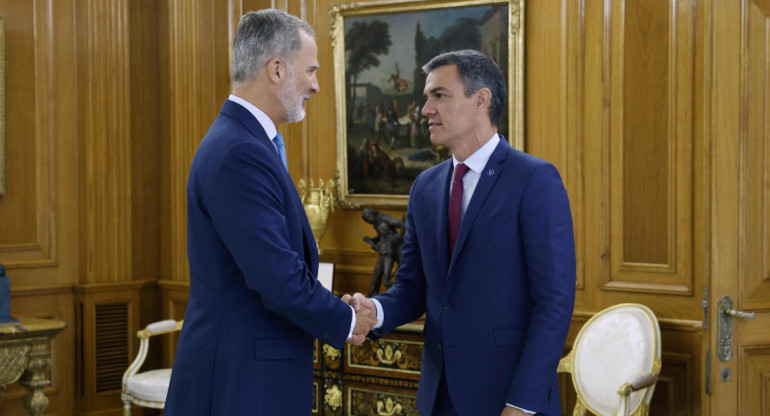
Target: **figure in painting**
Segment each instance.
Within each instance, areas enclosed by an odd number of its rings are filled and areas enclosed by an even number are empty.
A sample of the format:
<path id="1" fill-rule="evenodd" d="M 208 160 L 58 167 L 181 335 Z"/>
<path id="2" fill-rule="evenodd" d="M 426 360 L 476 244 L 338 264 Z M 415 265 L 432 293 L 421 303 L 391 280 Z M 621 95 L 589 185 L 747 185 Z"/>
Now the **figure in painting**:
<path id="1" fill-rule="evenodd" d="M 400 77 L 400 71 L 397 62 L 396 64 L 396 73 L 394 74 L 392 73 L 388 81 L 392 81 L 394 85 L 394 89 L 398 92 L 403 92 L 407 90 L 408 86 L 412 81 Z"/>
<path id="2" fill-rule="evenodd" d="M 362 216 L 365 221 L 371 224 L 377 232 L 377 236 L 372 238 L 368 237 L 364 237 L 364 241 L 370 244 L 373 250 L 379 252 L 379 257 L 373 272 L 369 294 L 370 297 L 379 293 L 380 285 L 384 283 L 386 288 L 390 288 L 393 284 L 393 271 L 395 264 L 400 264 L 401 260 L 401 249 L 404 242 L 405 228 L 404 220 L 400 220 L 371 208 L 364 208 Z"/>

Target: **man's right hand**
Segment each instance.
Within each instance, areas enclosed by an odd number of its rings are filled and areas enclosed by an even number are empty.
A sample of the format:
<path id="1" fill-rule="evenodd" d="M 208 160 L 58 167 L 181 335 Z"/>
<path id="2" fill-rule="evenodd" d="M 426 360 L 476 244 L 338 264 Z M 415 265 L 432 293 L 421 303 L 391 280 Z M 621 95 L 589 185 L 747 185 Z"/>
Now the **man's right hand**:
<path id="1" fill-rule="evenodd" d="M 356 323 L 353 332 L 353 336 L 346 342 L 356 345 L 361 345 L 365 340 L 366 335 L 372 330 L 377 323 L 376 307 L 372 301 L 358 292 L 352 296 L 346 294 L 340 299 L 352 306 L 356 314 Z"/>

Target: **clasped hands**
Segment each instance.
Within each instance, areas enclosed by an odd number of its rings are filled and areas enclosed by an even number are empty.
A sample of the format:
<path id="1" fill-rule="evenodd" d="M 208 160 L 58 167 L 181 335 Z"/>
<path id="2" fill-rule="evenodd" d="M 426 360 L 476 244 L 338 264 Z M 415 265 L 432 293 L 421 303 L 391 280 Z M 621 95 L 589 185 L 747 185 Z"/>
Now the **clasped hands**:
<path id="1" fill-rule="evenodd" d="M 356 293 L 353 295 L 346 294 L 342 296 L 341 300 L 350 305 L 354 310 L 356 314 L 356 322 L 353 331 L 352 337 L 346 341 L 353 345 L 361 345 L 365 340 L 367 335 L 374 327 L 378 321 L 376 308 L 374 302 L 360 293 Z"/>

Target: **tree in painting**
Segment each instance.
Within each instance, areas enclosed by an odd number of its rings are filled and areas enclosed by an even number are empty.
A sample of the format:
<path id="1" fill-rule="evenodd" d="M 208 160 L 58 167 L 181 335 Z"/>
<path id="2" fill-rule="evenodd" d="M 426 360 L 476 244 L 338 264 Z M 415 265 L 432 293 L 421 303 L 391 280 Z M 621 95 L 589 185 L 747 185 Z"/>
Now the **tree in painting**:
<path id="1" fill-rule="evenodd" d="M 479 21 L 468 17 L 458 19 L 456 23 L 446 28 L 439 38 L 441 46 L 441 52 L 446 52 L 450 51 L 467 49 L 480 50 L 481 44 L 481 37 Z"/>
<path id="2" fill-rule="evenodd" d="M 355 87 L 357 83 L 357 76 L 365 70 L 371 67 L 377 67 L 381 64 L 376 55 L 387 54 L 392 43 L 388 24 L 379 20 L 374 20 L 370 22 L 354 22 L 352 26 L 345 35 L 345 49 L 348 54 L 347 71 L 347 75 L 352 78 L 352 82 L 348 82 L 349 87 L 348 92 L 348 102 L 351 106 L 348 110 L 348 119 L 352 119 L 355 103 Z"/>

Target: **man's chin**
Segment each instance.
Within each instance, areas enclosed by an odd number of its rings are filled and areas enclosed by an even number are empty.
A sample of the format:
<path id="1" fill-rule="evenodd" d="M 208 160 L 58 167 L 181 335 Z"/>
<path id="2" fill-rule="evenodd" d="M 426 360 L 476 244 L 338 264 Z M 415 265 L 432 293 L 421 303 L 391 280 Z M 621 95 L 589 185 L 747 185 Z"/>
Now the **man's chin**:
<path id="1" fill-rule="evenodd" d="M 302 121 L 305 117 L 306 113 L 303 108 L 302 111 L 294 114 L 290 115 L 288 120 L 287 123 L 293 123 Z"/>

